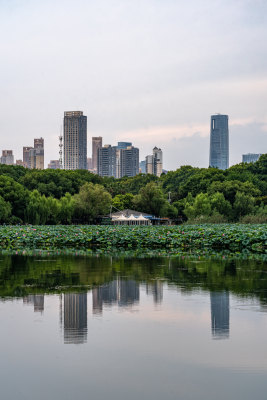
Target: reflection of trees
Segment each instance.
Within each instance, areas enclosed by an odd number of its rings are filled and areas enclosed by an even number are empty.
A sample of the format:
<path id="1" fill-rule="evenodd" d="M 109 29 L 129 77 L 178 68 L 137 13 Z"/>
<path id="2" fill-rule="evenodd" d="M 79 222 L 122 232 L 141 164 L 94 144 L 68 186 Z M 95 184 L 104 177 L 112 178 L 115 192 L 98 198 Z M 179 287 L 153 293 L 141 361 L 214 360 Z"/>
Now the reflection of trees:
<path id="1" fill-rule="evenodd" d="M 102 256 L 96 257 L 54 257 L 41 260 L 36 257 L 3 256 L 0 265 L 0 297 L 25 297 L 29 295 L 61 292 L 64 286 L 64 292 L 73 290 L 77 293 L 89 287 L 96 288 L 101 285 L 101 294 L 94 291 L 95 295 L 101 300 L 101 296 L 112 299 L 112 293 L 105 294 L 105 290 L 112 291 L 112 287 L 106 288 L 107 283 L 116 281 L 117 277 L 125 277 L 125 280 L 133 280 L 139 283 L 147 283 L 149 292 L 153 293 L 155 300 L 160 301 L 161 293 L 160 282 L 166 281 L 170 284 L 178 287 L 183 291 L 187 292 L 199 288 L 209 291 L 224 291 L 231 292 L 240 296 L 252 296 L 260 299 L 263 304 L 267 305 L 267 277 L 265 264 L 259 261 L 251 260 L 224 261 L 220 260 L 193 260 L 177 258 L 168 258 L 152 257 L 148 258 L 106 257 Z"/>

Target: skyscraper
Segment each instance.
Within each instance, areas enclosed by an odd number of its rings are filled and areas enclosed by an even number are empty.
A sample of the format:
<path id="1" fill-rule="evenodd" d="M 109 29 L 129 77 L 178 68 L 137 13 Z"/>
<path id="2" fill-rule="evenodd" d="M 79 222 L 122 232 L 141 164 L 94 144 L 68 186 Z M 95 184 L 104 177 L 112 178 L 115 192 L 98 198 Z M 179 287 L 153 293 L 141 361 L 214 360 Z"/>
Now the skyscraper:
<path id="1" fill-rule="evenodd" d="M 118 178 L 125 176 L 131 177 L 136 176 L 139 172 L 139 149 L 131 145 L 130 146 L 118 150 L 119 154 L 117 156 L 120 160 L 119 174 Z"/>
<path id="2" fill-rule="evenodd" d="M 209 166 L 218 168 L 224 170 L 229 168 L 229 138 L 228 119 L 228 115 L 217 114 L 211 116 L 210 141 L 210 151 Z"/>
<path id="3" fill-rule="evenodd" d="M 70 170 L 83 169 L 87 169 L 87 117 L 83 115 L 83 111 L 71 111 L 67 112 L 64 112 L 64 135 L 63 139 L 64 143 L 63 145 L 64 163 L 64 169 Z"/>
<path id="4" fill-rule="evenodd" d="M 112 176 L 116 178 L 120 178 L 124 176 L 129 176 L 129 177 L 137 175 L 139 172 L 139 149 L 131 145 L 131 143 L 125 142 L 119 142 L 117 146 L 106 145 L 98 149 L 98 156 L 97 173 L 101 176 Z"/>
<path id="5" fill-rule="evenodd" d="M 92 137 L 92 170 L 95 172 L 97 172 L 98 164 L 98 149 L 102 148 L 102 137 L 100 136 L 98 137 Z"/>
<path id="6" fill-rule="evenodd" d="M 156 147 L 154 147 L 153 150 L 153 155 L 150 155 L 146 156 L 145 163 L 146 161 L 146 173 L 155 175 L 159 177 L 161 176 L 163 164 L 163 154 L 161 149 Z"/>
<path id="7" fill-rule="evenodd" d="M 29 166 L 30 160 L 29 162 L 30 156 L 30 150 L 34 148 L 30 146 L 24 146 L 23 149 L 23 162 L 24 164 L 27 168 L 31 167 Z"/>
<path id="8" fill-rule="evenodd" d="M 154 168 L 154 174 L 159 177 L 161 176 L 162 170 L 163 161 L 162 158 L 163 158 L 162 151 L 160 148 L 155 147 L 153 148 Z"/>
<path id="9" fill-rule="evenodd" d="M 98 154 L 97 171 L 98 175 L 102 176 L 111 177 L 117 177 L 117 173 L 116 172 L 117 168 L 116 163 L 116 156 L 117 150 L 116 146 L 106 145 L 105 146 L 98 149 Z"/>

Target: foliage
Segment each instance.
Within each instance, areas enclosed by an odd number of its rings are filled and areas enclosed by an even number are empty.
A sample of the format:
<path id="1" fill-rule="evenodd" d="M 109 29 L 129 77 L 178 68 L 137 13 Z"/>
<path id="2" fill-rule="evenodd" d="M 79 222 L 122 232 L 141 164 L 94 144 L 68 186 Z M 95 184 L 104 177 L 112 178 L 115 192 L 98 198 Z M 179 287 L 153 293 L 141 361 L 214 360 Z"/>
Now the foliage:
<path id="1" fill-rule="evenodd" d="M 134 177 L 125 177 L 118 179 L 111 177 L 101 177 L 84 170 L 32 170 L 17 166 L 0 165 L 0 196 L 11 205 L 11 215 L 7 222 L 21 222 L 38 221 L 42 223 L 51 224 L 94 221 L 100 210 L 87 212 L 81 205 L 79 192 L 84 184 L 101 185 L 113 197 L 112 202 L 113 206 L 118 209 L 131 208 L 163 217 L 169 216 L 175 221 L 188 220 L 193 221 L 244 221 L 245 215 L 250 215 L 250 220 L 255 219 L 258 207 L 267 204 L 267 153 L 255 163 L 246 164 L 240 163 L 224 171 L 213 168 L 196 168 L 189 166 L 183 166 L 175 171 L 171 171 L 159 178 L 153 175 L 145 174 L 140 174 Z M 34 190 L 38 191 L 39 195 L 30 195 Z M 40 205 L 40 213 L 38 217 L 38 201 Z M 263 222 L 265 217 L 258 217 Z M 188 197 L 191 192 L 191 201 Z M 170 204 L 166 199 L 170 198 Z"/>
<path id="2" fill-rule="evenodd" d="M 111 195 L 105 190 L 103 186 L 96 184 L 95 186 L 91 183 L 86 183 L 80 188 L 79 194 L 75 195 L 74 200 L 74 210 L 76 216 L 84 221 L 90 222 L 94 222 L 97 216 L 106 214 L 109 212 L 112 200 Z"/>
<path id="3" fill-rule="evenodd" d="M 161 189 L 158 185 L 153 182 L 150 182 L 144 187 L 140 189 L 139 194 L 134 197 L 133 202 L 136 209 L 149 214 L 157 216 L 165 216 L 169 206 L 169 204 L 163 193 Z"/>
<path id="4" fill-rule="evenodd" d="M 79 226 L 27 226 L 23 227 L 13 226 L 4 226 L 0 227 L 0 246 L 2 250 L 6 249 L 13 250 L 40 249 L 46 250 L 67 249 L 116 249 L 117 252 L 120 249 L 165 249 L 176 252 L 189 250 L 194 252 L 198 250 L 209 251 L 212 249 L 219 250 L 226 250 L 240 252 L 245 250 L 262 253 L 266 253 L 267 249 L 267 230 L 265 225 L 219 224 L 221 225 L 194 225 L 172 226 L 99 226 L 95 225 Z"/>
<path id="5" fill-rule="evenodd" d="M 11 212 L 11 206 L 9 202 L 6 202 L 0 195 L 0 223 L 4 223 L 8 221 L 8 217 L 10 216 Z"/>
<path id="6" fill-rule="evenodd" d="M 0 175 L 0 196 L 7 202 L 9 202 L 12 208 L 12 215 L 22 219 L 24 219 L 24 213 L 29 193 L 22 185 L 18 183 L 12 178 L 5 175 Z"/>
<path id="7" fill-rule="evenodd" d="M 133 209 L 134 205 L 133 202 L 134 196 L 132 193 L 128 193 L 126 194 L 120 194 L 115 196 L 112 200 L 112 206 L 116 208 L 117 210 L 132 209 Z"/>

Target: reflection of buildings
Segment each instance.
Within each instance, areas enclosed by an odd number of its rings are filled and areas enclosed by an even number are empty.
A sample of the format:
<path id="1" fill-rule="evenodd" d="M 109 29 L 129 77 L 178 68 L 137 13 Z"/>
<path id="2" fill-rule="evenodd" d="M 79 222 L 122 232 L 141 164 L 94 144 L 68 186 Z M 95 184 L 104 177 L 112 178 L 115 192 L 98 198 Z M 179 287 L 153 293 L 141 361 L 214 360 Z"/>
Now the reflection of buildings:
<path id="1" fill-rule="evenodd" d="M 79 344 L 86 342 L 87 336 L 87 293 L 76 294 L 74 293 L 65 293 L 64 296 L 64 343 L 68 343 Z"/>
<path id="2" fill-rule="evenodd" d="M 44 295 L 30 295 L 28 296 L 23 298 L 23 303 L 26 304 L 33 304 L 34 306 L 34 312 L 41 312 L 41 314 L 44 310 Z"/>
<path id="3" fill-rule="evenodd" d="M 154 282 L 150 282 L 146 284 L 146 293 L 148 294 L 152 294 L 154 302 L 157 303 L 161 303 L 163 299 L 163 282 L 160 280 L 155 280 Z"/>
<path id="4" fill-rule="evenodd" d="M 117 303 L 121 307 L 127 307 L 139 301 L 139 285 L 136 281 L 132 280 L 122 280 L 118 278 L 118 279 L 112 281 L 107 284 L 98 287 L 93 289 L 92 293 L 93 305 L 93 314 L 102 313 L 103 305 L 111 306 L 112 304 Z"/>
<path id="5" fill-rule="evenodd" d="M 225 291 L 223 292 L 210 292 L 211 310 L 211 317 L 212 333 L 214 338 L 221 339 L 229 337 L 229 293 Z"/>

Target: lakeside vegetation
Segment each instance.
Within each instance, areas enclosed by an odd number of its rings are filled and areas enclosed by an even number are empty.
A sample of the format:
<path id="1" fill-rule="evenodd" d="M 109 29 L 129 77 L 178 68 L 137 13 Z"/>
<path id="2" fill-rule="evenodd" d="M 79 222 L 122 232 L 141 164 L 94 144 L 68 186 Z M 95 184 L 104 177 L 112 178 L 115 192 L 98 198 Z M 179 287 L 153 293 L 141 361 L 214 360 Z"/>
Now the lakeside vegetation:
<path id="1" fill-rule="evenodd" d="M 0 165 L 0 224 L 48 224 L 97 223 L 100 215 L 104 215 L 109 213 L 111 205 L 118 209 L 128 208 L 162 217 L 170 217 L 174 222 L 185 221 L 200 223 L 205 222 L 219 223 L 224 222 L 267 223 L 267 153 L 255 163 L 235 165 L 225 171 L 213 168 L 194 168 L 190 166 L 184 166 L 158 178 L 156 176 L 140 174 L 132 178 L 125 177 L 120 179 L 110 178 L 103 178 L 84 170 L 73 171 L 61 170 L 32 170 L 17 166 Z"/>
<path id="2" fill-rule="evenodd" d="M 201 251 L 207 254 L 212 251 L 247 252 L 266 254 L 267 250 L 267 232 L 266 225 L 221 224 L 217 225 L 207 225 L 154 226 L 141 227 L 135 226 L 103 226 L 91 225 L 55 226 L 0 226 L 0 249 L 9 251 L 26 252 L 30 250 L 44 250 L 52 252 L 59 250 L 69 250 L 75 252 L 75 250 L 92 251 L 102 249 L 106 251 L 121 251 L 135 249 L 163 250 L 172 253 Z"/>

